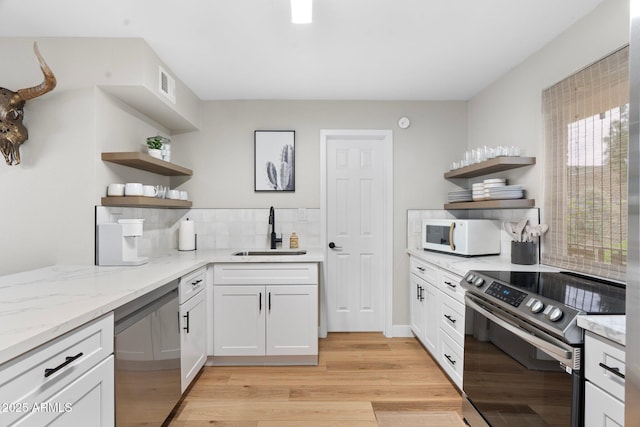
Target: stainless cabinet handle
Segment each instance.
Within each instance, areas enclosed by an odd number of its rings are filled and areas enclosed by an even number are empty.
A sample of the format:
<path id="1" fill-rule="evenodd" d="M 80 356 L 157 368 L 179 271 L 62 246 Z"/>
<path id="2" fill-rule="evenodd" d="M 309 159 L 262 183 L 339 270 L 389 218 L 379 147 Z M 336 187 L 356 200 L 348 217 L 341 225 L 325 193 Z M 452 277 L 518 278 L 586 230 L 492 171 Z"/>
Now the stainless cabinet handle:
<path id="1" fill-rule="evenodd" d="M 621 373 L 619 368 L 615 367 L 610 367 L 607 365 L 601 362 L 600 361 L 599 366 L 611 373 L 617 376 L 622 379 L 625 379 L 625 375 Z"/>
<path id="2" fill-rule="evenodd" d="M 448 355 L 445 353 L 444 355 L 453 366 L 454 364 L 455 366 L 456 362 L 450 355 Z"/>
<path id="3" fill-rule="evenodd" d="M 200 280 L 197 280 L 193 282 L 190 283 L 192 284 L 190 285 L 195 286 L 202 282 L 202 279 L 198 279 Z"/>
<path id="4" fill-rule="evenodd" d="M 456 319 L 453 318 L 449 315 L 444 315 L 444 317 L 450 321 L 450 322 L 455 324 L 456 320 Z"/>
<path id="5" fill-rule="evenodd" d="M 81 352 L 74 356 L 69 356 L 65 357 L 65 362 L 61 363 L 61 364 L 54 368 L 46 368 L 44 373 L 44 377 L 48 377 L 63 368 L 68 365 L 82 356 L 83 356 L 83 352 Z"/>
<path id="6" fill-rule="evenodd" d="M 263 310 L 262 309 L 262 294 L 260 291 L 259 296 L 259 311 Z"/>
<path id="7" fill-rule="evenodd" d="M 444 281 L 445 284 L 454 289 L 456 288 L 456 284 L 453 283 L 448 281 Z"/>
<path id="8" fill-rule="evenodd" d="M 269 292 L 268 295 L 268 310 L 271 311 L 271 292 Z"/>
<path id="9" fill-rule="evenodd" d="M 187 314 L 182 316 L 186 319 L 186 327 L 183 327 L 183 331 L 184 329 L 188 335 L 189 331 L 189 322 L 190 318 L 189 313 L 188 311 Z"/>

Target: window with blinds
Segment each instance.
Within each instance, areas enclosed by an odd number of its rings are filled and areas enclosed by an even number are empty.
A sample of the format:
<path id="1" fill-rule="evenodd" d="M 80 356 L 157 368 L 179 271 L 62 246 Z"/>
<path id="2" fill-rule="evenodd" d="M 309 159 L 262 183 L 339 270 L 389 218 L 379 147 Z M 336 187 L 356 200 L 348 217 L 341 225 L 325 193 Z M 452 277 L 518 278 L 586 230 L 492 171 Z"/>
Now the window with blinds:
<path id="1" fill-rule="evenodd" d="M 543 91 L 542 98 L 545 146 L 545 190 L 543 216 L 550 229 L 545 238 L 542 259 L 545 264 L 618 280 L 625 280 L 627 249 L 627 188 L 629 85 L 628 80 L 628 47 L 625 47 Z"/>

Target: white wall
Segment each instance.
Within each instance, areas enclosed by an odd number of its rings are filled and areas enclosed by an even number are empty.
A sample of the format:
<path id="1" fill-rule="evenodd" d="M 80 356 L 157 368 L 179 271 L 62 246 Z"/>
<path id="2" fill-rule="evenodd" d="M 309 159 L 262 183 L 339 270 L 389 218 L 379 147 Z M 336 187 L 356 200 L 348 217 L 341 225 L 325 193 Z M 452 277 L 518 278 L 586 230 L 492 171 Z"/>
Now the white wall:
<path id="1" fill-rule="evenodd" d="M 526 155 L 537 157 L 537 165 L 500 174 L 509 178 L 512 183 L 523 184 L 529 193 L 528 197 L 536 200 L 536 206 L 541 206 L 543 199 L 543 131 L 541 99 L 543 90 L 628 43 L 629 39 L 629 0 L 606 0 L 591 13 L 472 99 L 468 102 L 468 116 L 469 148 L 482 146 L 511 145 L 522 147 Z"/>
<path id="2" fill-rule="evenodd" d="M 25 108 L 25 122 L 30 137 L 21 147 L 22 165 L 10 166 L 0 163 L 0 260 L 0 275 L 61 263 L 70 264 L 92 264 L 94 259 L 94 206 L 99 204 L 109 182 L 139 181 L 169 185 L 168 178 L 102 162 L 100 158 L 100 151 L 138 151 L 147 137 L 167 130 L 97 89 L 95 84 L 123 84 L 132 79 L 142 80 L 139 56 L 149 49 L 144 41 L 129 39 L 41 39 L 39 43 L 40 50 L 59 81 L 53 92 L 27 102 Z M 2 86 L 14 90 L 39 84 L 43 78 L 32 49 L 33 39 L 0 38 L 0 55 L 3 59 Z"/>
<path id="3" fill-rule="evenodd" d="M 450 185 L 444 180 L 443 175 L 450 163 L 461 155 L 466 146 L 466 102 L 454 102 L 278 101 L 220 101 L 204 103 L 201 131 L 178 135 L 172 139 L 172 160 L 195 170 L 193 177 L 182 182 L 179 188 L 188 190 L 196 208 L 264 208 L 272 205 L 278 208 L 320 208 L 320 129 L 393 129 L 394 157 L 394 294 L 393 323 L 399 325 L 409 324 L 408 259 L 406 252 L 406 213 L 409 208 L 442 209 Z M 254 193 L 254 148 L 253 131 L 267 129 L 296 130 L 296 191 L 292 193 Z M 401 130 L 396 124 L 402 115 L 411 118 L 411 127 Z"/>

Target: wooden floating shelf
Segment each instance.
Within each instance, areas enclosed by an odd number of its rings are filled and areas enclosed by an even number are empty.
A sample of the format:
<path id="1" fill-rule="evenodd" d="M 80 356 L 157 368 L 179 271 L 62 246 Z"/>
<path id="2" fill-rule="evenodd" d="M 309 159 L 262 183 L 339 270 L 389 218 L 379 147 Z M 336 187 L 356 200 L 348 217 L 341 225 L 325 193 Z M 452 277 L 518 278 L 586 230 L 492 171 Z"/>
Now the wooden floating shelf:
<path id="1" fill-rule="evenodd" d="M 138 207 L 151 207 L 174 208 L 189 208 L 193 205 L 191 201 L 158 198 L 139 196 L 119 196 L 115 197 L 111 196 L 112 197 L 102 197 L 101 202 L 102 206 Z"/>
<path id="2" fill-rule="evenodd" d="M 537 162 L 535 157 L 496 157 L 486 161 L 468 166 L 462 168 L 447 172 L 443 175 L 446 179 L 457 178 L 471 178 L 521 167 L 533 165 Z"/>
<path id="3" fill-rule="evenodd" d="M 193 176 L 193 170 L 153 157 L 145 153 L 139 152 L 103 152 L 101 155 L 102 160 L 158 174 L 166 176 Z"/>
<path id="4" fill-rule="evenodd" d="M 471 202 L 465 202 L 449 203 L 444 205 L 444 209 L 448 210 L 461 209 L 511 209 L 530 208 L 535 207 L 535 199 L 509 199 L 507 200 L 494 200 Z"/>

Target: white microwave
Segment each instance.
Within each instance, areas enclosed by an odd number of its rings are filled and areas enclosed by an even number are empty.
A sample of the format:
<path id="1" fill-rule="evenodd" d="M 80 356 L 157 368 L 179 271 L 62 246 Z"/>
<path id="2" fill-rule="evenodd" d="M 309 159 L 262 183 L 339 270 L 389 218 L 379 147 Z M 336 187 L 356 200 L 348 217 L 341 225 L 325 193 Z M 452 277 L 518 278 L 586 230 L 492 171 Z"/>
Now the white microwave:
<path id="1" fill-rule="evenodd" d="M 445 220 L 425 219 L 422 223 L 422 249 L 466 256 L 492 255 L 500 253 L 500 228 L 497 221 L 489 220 L 469 220 L 449 219 Z"/>

